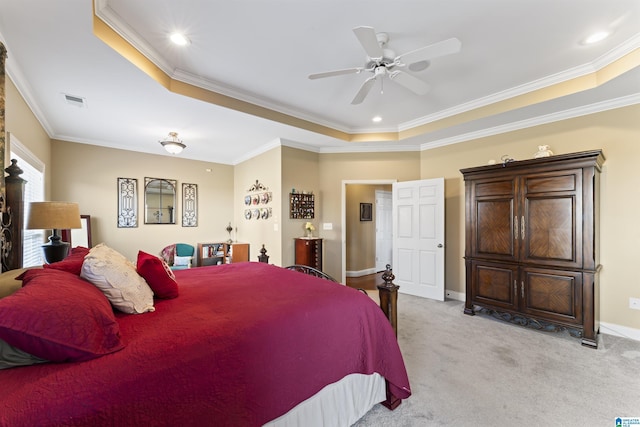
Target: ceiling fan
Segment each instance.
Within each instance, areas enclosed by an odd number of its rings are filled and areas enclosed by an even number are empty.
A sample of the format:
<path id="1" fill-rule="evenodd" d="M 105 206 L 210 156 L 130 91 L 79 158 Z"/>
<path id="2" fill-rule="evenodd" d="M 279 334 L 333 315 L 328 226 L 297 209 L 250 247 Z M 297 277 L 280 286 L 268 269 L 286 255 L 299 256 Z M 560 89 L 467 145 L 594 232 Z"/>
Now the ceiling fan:
<path id="1" fill-rule="evenodd" d="M 374 74 L 366 79 L 350 104 L 359 104 L 365 99 L 377 80 L 386 77 L 419 95 L 423 95 L 429 91 L 429 85 L 416 77 L 399 69 L 405 67 L 412 71 L 420 71 L 428 66 L 431 59 L 459 52 L 461 48 L 461 42 L 456 38 L 452 38 L 439 42 L 396 56 L 394 51 L 386 47 L 389 38 L 387 33 L 376 33 L 373 27 L 362 26 L 352 29 L 367 54 L 367 58 L 364 67 L 358 67 L 319 73 L 308 75 L 309 79 L 315 79 L 350 74 L 355 74 L 366 71 Z"/>

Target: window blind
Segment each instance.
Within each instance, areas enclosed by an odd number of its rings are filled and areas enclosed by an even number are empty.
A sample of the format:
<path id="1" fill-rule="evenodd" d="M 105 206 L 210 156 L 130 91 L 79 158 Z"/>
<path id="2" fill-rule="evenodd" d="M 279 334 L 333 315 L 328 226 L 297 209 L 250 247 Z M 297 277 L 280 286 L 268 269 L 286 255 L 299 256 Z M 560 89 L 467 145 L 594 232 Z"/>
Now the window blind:
<path id="1" fill-rule="evenodd" d="M 25 227 L 29 212 L 29 202 L 44 201 L 44 164 L 35 156 L 31 153 L 12 136 L 10 153 L 12 159 L 16 159 L 20 168 L 24 171 L 21 177 L 27 181 L 24 194 L 24 201 Z M 23 267 L 35 266 L 43 264 L 42 251 L 41 247 L 44 242 L 44 236 L 45 230 L 24 230 L 23 239 Z"/>

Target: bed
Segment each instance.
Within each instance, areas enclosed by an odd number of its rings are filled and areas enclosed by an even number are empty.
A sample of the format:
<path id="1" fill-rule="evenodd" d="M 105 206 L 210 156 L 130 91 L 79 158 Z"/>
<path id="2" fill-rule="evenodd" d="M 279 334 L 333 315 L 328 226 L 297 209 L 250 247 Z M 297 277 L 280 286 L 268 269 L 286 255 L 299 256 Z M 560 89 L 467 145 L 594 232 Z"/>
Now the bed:
<path id="1" fill-rule="evenodd" d="M 25 345 L 27 356 L 34 356 L 34 364 L 0 370 L 3 397 L 0 401 L 0 426 L 36 425 L 41 426 L 213 425 L 224 426 L 351 425 L 379 401 L 395 405 L 410 396 L 410 385 L 393 328 L 378 305 L 361 292 L 330 281 L 264 263 L 246 262 L 175 271 L 175 295 L 153 288 L 153 307 L 138 303 L 139 314 L 124 313 L 83 275 L 89 255 L 86 248 L 75 248 L 62 267 L 31 269 L 23 273 L 24 287 L 14 286 L 0 302 L 0 337 L 15 347 Z M 41 335 L 24 344 L 9 328 L 33 328 L 32 323 L 45 322 L 44 334 L 56 334 L 52 324 L 69 321 L 73 319 L 73 329 L 62 334 L 64 339 L 81 337 L 81 345 L 61 343 L 58 337 L 45 337 L 50 348 L 44 350 Z M 83 306 L 90 311 L 100 307 L 97 321 L 103 330 L 93 350 L 95 338 L 88 334 L 96 325 L 84 325 Z M 13 324 L 6 326 L 16 305 L 27 306 Z M 43 306 L 18 300 L 30 291 Z M 52 311 L 56 320 L 40 319 L 43 311 Z"/>

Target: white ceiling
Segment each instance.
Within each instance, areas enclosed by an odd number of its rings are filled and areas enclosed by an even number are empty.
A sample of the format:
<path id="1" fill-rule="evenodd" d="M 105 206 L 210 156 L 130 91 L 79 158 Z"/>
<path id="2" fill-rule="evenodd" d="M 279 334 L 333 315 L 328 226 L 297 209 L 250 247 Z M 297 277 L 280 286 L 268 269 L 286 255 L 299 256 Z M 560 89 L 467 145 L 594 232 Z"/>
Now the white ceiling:
<path id="1" fill-rule="evenodd" d="M 155 64 L 168 78 L 244 101 L 287 116 L 279 122 L 187 97 L 168 90 L 94 34 L 91 0 L 0 0 L 0 38 L 8 49 L 7 72 L 52 138 L 166 155 L 158 141 L 174 130 L 188 147 L 179 156 L 233 165 L 281 143 L 322 152 L 419 150 L 640 102 L 640 70 L 638 56 L 640 44 L 640 1 L 636 0 L 313 0 L 242 0 L 224 1 L 190 0 L 98 0 L 95 5 L 97 16 Z M 358 26 L 370 26 L 390 36 L 388 47 L 400 54 L 456 36 L 463 44 L 459 53 L 434 59 L 426 70 L 412 74 L 432 86 L 427 95 L 417 96 L 395 82 L 384 80 L 384 93 L 377 85 L 361 105 L 351 105 L 351 101 L 368 74 L 362 73 L 309 81 L 308 74 L 363 66 L 367 58 L 352 29 Z M 625 56 L 631 58 L 629 70 L 597 87 L 501 111 L 498 107 L 506 99 L 528 93 L 542 93 L 546 87 L 592 75 Z M 309 123 L 364 138 L 367 142 L 353 142 L 304 129 Z M 186 33 L 192 44 L 182 49 L 169 43 L 167 35 L 178 28 Z M 591 32 L 604 29 L 612 33 L 607 40 L 588 46 L 582 42 Z M 400 133 L 417 129 L 410 137 L 385 141 L 373 135 L 382 132 Z M 85 98 L 85 109 L 67 103 L 64 94 Z M 489 106 L 495 106 L 493 113 L 476 118 L 465 114 Z M 293 117 L 305 120 L 301 126 L 291 125 Z M 370 121 L 375 114 L 384 118 L 379 124 Z"/>

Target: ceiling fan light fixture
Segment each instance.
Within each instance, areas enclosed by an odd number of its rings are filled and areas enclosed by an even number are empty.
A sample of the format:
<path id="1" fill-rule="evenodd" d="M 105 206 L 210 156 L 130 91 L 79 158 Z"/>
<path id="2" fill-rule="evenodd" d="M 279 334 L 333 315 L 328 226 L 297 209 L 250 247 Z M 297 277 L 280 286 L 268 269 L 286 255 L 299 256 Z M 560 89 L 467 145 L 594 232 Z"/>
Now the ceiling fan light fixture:
<path id="1" fill-rule="evenodd" d="M 181 153 L 186 146 L 178 137 L 177 132 L 169 132 L 168 136 L 163 140 L 159 141 L 166 151 L 173 155 Z"/>

